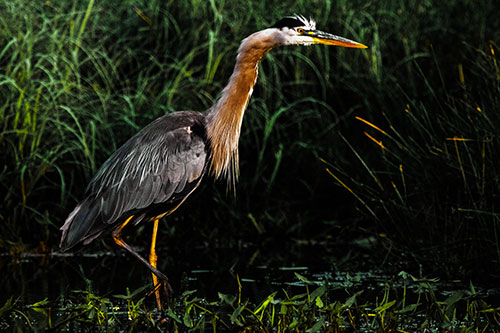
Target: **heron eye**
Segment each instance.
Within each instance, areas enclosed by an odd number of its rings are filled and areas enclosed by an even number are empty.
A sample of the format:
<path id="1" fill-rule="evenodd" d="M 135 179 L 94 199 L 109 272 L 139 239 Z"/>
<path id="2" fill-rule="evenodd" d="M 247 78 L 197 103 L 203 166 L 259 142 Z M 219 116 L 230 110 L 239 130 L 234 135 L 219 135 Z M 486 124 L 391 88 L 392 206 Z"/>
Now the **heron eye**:
<path id="1" fill-rule="evenodd" d="M 298 28 L 297 31 L 300 35 L 304 33 L 304 29 L 302 28 Z"/>

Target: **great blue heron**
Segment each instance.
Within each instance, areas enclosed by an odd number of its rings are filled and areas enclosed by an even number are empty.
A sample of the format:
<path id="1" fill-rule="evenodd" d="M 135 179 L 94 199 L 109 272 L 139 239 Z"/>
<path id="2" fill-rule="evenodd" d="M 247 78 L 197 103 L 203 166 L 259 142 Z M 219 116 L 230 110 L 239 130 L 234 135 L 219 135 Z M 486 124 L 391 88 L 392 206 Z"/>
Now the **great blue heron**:
<path id="1" fill-rule="evenodd" d="M 299 15 L 284 18 L 271 27 L 252 34 L 243 40 L 239 48 L 233 73 L 217 102 L 205 112 L 179 111 L 158 118 L 141 130 L 110 156 L 89 183 L 84 198 L 69 215 L 61 229 L 62 233 L 60 247 L 63 252 L 79 244 L 87 245 L 103 233 L 111 231 L 114 241 L 144 263 L 152 272 L 154 285 L 158 287 L 158 278 L 169 286 L 167 277 L 156 268 L 157 258 L 155 247 L 159 219 L 172 213 L 199 185 L 204 175 L 208 173 L 217 178 L 224 178 L 233 186 L 238 176 L 238 144 L 242 119 L 258 76 L 258 65 L 263 56 L 274 47 L 282 45 L 299 45 L 322 44 L 356 48 L 367 48 L 363 44 L 317 30 L 315 22 Z M 121 238 L 121 232 L 128 223 L 137 224 L 143 221 L 153 221 L 153 232 L 150 251 L 149 262 L 145 259 Z M 156 301 L 161 309 L 160 294 L 156 290 Z"/>

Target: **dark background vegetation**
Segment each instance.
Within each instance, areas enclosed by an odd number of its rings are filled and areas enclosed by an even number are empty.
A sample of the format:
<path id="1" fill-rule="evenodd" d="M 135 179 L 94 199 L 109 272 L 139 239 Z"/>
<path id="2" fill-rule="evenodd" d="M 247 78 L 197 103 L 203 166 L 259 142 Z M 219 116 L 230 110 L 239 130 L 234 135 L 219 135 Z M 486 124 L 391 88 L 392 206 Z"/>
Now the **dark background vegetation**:
<path id="1" fill-rule="evenodd" d="M 449 279 L 476 279 L 487 285 L 496 285 L 500 271 L 499 193 L 500 173 L 500 68 L 498 63 L 500 26 L 498 1 L 446 1 L 424 0 L 400 1 L 105 1 L 4 1 L 0 1 L 0 183 L 0 252 L 14 253 L 57 251 L 60 236 L 59 227 L 82 196 L 88 181 L 105 159 L 129 137 L 157 116 L 177 110 L 204 110 L 213 104 L 231 74 L 239 41 L 251 33 L 269 26 L 282 17 L 296 13 L 316 19 L 318 28 L 365 43 L 369 49 L 357 50 L 321 46 L 277 48 L 261 62 L 259 79 L 244 119 L 240 147 L 241 173 L 235 196 L 227 192 L 225 183 L 209 181 L 174 214 L 162 222 L 159 239 L 160 247 L 167 246 L 169 259 L 163 258 L 163 268 L 187 259 L 192 248 L 240 248 L 248 244 L 283 257 L 283 262 L 292 264 L 295 259 L 285 256 L 286 244 L 340 244 L 346 249 L 356 248 L 354 240 L 363 240 L 374 264 Z M 150 226 L 145 225 L 127 232 L 132 243 L 146 248 L 150 238 Z M 114 248 L 111 239 L 104 237 L 87 250 Z"/>

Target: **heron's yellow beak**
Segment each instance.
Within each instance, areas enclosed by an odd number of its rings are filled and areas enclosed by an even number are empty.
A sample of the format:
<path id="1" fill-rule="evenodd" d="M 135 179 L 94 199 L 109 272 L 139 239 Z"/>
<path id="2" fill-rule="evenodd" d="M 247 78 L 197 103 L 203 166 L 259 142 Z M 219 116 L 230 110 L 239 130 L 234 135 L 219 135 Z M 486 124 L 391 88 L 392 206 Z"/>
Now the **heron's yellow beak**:
<path id="1" fill-rule="evenodd" d="M 304 35 L 313 38 L 313 43 L 317 44 L 332 45 L 351 48 L 367 48 L 367 46 L 349 39 L 338 36 L 328 33 L 316 30 L 304 31 Z"/>

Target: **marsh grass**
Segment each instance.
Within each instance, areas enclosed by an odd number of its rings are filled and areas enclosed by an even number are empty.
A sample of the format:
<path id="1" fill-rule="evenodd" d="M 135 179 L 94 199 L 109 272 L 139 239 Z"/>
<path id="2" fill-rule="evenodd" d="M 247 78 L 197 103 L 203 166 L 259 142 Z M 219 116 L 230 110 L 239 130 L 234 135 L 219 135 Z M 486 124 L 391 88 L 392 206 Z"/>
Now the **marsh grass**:
<path id="1" fill-rule="evenodd" d="M 441 81 L 438 88 L 424 72 L 417 62 L 413 64 L 417 77 L 425 87 L 423 93 L 429 96 L 429 100 L 415 99 L 402 91 L 408 103 L 401 105 L 398 111 L 382 109 L 377 113 L 355 117 L 362 129 L 364 136 L 372 146 L 373 154 L 369 155 L 364 154 L 361 147 L 341 134 L 338 135 L 346 145 L 363 176 L 349 172 L 337 163 L 328 164 L 327 170 L 336 181 L 353 195 L 367 215 L 378 221 L 383 232 L 399 244 L 412 249 L 414 256 L 420 256 L 428 245 L 442 254 L 435 258 L 444 266 L 452 262 L 477 260 L 478 267 L 488 261 L 497 267 L 500 257 L 497 244 L 499 216 L 496 209 L 496 200 L 498 196 L 498 159 L 495 152 L 500 146 L 497 126 L 499 122 L 497 110 L 500 94 L 498 72 L 495 56 L 498 47 L 492 42 L 486 50 L 468 50 L 475 61 L 468 60 L 466 65 L 472 67 L 465 80 L 462 63 L 456 68 L 459 85 L 453 94 Z M 417 224 L 419 232 L 418 238 L 413 232 Z M 439 61 L 431 53 L 436 67 Z M 472 265 L 467 269 L 479 269 Z M 443 258 L 450 261 L 443 264 Z"/>
<path id="2" fill-rule="evenodd" d="M 489 331 L 499 326 L 495 315 L 499 310 L 485 301 L 485 291 L 479 291 L 471 284 L 469 288 L 447 292 L 436 279 L 417 278 L 403 271 L 397 277 L 384 283 L 377 289 L 369 288 L 359 289 L 366 277 L 346 275 L 342 280 L 323 278 L 316 281 L 295 272 L 295 281 L 287 287 L 271 294 L 257 302 L 249 300 L 244 286 L 238 277 L 235 286 L 236 292 L 232 294 L 219 293 L 217 299 L 200 298 L 196 290 L 187 290 L 177 297 L 174 305 L 162 314 L 148 308 L 152 306 L 143 296 L 145 287 L 134 291 L 126 290 L 126 294 L 103 297 L 93 293 L 91 288 L 75 291 L 64 301 L 52 301 L 44 300 L 23 306 L 11 297 L 0 308 L 0 324 L 4 329 L 35 330 L 102 330 L 111 332 L 124 330 L 133 331 L 153 330 L 164 331 L 239 331 L 316 332 L 321 331 L 336 332 L 365 331 L 380 332 L 395 331 L 399 332 L 444 330 L 450 332 Z"/>

